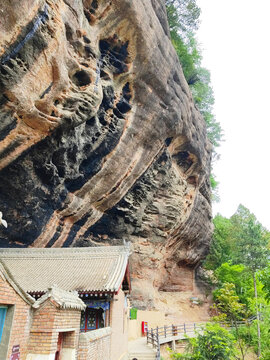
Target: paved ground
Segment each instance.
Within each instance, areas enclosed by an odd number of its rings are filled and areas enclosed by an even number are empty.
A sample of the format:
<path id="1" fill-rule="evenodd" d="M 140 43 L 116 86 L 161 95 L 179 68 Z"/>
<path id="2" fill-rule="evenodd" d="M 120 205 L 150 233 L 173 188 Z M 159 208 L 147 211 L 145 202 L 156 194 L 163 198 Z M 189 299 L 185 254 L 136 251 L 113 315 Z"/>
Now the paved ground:
<path id="1" fill-rule="evenodd" d="M 142 337 L 132 341 L 129 341 L 128 346 L 128 351 L 129 353 L 144 354 L 155 354 L 155 350 L 153 350 L 149 345 L 148 347 L 146 337 Z"/>

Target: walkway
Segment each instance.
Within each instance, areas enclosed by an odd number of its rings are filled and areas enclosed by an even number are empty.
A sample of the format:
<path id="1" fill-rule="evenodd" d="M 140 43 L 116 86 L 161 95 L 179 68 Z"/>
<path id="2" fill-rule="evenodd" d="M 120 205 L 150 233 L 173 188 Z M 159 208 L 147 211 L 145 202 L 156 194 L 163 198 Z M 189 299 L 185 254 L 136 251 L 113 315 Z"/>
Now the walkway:
<path id="1" fill-rule="evenodd" d="M 186 339 L 186 336 L 195 337 L 197 333 L 201 333 L 205 327 L 205 323 L 186 323 L 179 325 L 175 325 L 153 328 L 147 332 L 147 343 L 157 350 L 157 354 L 156 359 L 160 360 L 160 344 L 171 343 L 172 350 L 175 350 L 175 341 L 183 339 Z"/>
<path id="2" fill-rule="evenodd" d="M 147 344 L 157 351 L 156 359 L 160 360 L 160 345 L 167 343 L 171 343 L 172 350 L 175 350 L 175 341 L 180 340 L 186 339 L 188 335 L 188 337 L 195 337 L 199 334 L 204 333 L 206 322 L 201 322 L 199 323 L 184 323 L 180 325 L 172 325 L 170 326 L 166 325 L 162 327 L 152 328 L 147 333 Z M 245 322 L 241 321 L 236 323 L 240 326 L 245 325 Z M 228 324 L 220 324 L 228 328 Z M 253 321 L 252 320 L 247 321 Z"/>
<path id="3" fill-rule="evenodd" d="M 160 345 L 166 343 L 172 342 L 176 340 L 182 340 L 187 338 L 187 336 L 190 337 L 195 337 L 197 333 L 202 333 L 205 327 L 205 323 L 185 323 L 177 326 L 165 326 L 162 328 L 154 329 L 159 336 L 159 343 Z"/>
<path id="4" fill-rule="evenodd" d="M 142 337 L 132 341 L 129 341 L 128 346 L 129 360 L 134 360 L 132 359 L 141 360 L 155 360 L 156 358 L 156 350 L 154 349 L 149 345 L 147 345 L 147 339 L 146 337 Z"/>

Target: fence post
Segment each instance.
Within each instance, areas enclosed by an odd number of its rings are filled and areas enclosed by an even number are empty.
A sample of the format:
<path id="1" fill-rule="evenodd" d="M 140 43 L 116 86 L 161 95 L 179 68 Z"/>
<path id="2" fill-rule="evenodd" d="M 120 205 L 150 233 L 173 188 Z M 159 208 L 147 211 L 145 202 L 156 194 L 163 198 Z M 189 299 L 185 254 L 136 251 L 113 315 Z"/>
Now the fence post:
<path id="1" fill-rule="evenodd" d="M 152 340 L 151 338 L 152 342 L 152 347 L 154 347 L 154 337 L 153 328 L 151 328 L 151 336 Z"/>
<path id="2" fill-rule="evenodd" d="M 186 333 L 186 324 L 184 322 L 184 333 Z"/>
<path id="3" fill-rule="evenodd" d="M 158 360 L 160 360 L 160 347 L 159 338 L 157 335 L 157 350 Z"/>
<path id="4" fill-rule="evenodd" d="M 166 339 L 166 325 L 164 325 L 164 333 Z"/>

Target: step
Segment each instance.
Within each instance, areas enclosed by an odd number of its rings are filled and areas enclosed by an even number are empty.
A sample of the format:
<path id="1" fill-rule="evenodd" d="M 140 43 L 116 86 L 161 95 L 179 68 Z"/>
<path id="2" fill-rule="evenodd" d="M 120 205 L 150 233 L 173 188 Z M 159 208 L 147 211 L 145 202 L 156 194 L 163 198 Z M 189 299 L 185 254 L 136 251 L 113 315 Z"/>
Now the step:
<path id="1" fill-rule="evenodd" d="M 145 337 L 143 338 L 139 338 L 129 342 L 128 349 L 128 353 L 129 355 L 128 360 L 131 360 L 135 359 L 140 360 L 156 360 L 156 350 L 151 347 L 152 346 L 147 345 L 147 341 Z"/>

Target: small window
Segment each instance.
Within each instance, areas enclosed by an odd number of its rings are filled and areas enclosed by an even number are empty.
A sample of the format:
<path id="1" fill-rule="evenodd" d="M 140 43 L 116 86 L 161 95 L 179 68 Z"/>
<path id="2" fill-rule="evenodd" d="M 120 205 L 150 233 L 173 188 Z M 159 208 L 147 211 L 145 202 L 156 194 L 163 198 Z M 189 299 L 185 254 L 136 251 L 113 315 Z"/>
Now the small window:
<path id="1" fill-rule="evenodd" d="M 7 307 L 5 306 L 0 306 L 0 344 L 1 342 L 3 331 L 4 325 L 7 311 Z"/>

